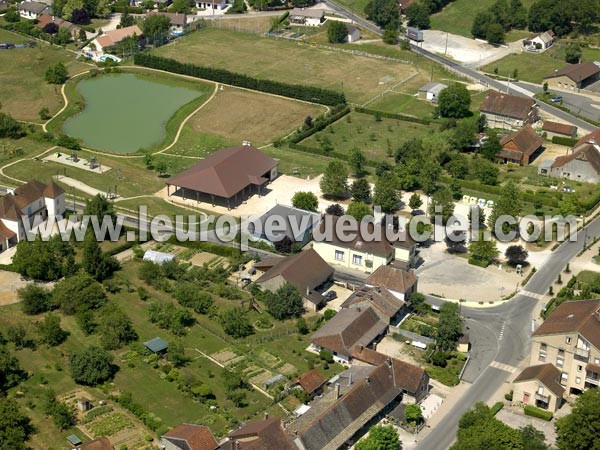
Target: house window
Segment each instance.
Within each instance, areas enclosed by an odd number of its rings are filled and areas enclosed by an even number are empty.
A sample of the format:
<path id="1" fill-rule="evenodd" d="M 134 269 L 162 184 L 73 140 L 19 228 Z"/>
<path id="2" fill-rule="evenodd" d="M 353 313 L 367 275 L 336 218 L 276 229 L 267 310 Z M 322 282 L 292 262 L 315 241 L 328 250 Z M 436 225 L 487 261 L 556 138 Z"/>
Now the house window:
<path id="1" fill-rule="evenodd" d="M 568 373 L 564 372 L 562 372 L 561 375 L 561 380 L 565 381 L 565 383 L 568 379 Z"/>
<path id="2" fill-rule="evenodd" d="M 363 257 L 361 255 L 353 254 L 353 258 L 352 260 L 353 264 L 358 265 L 362 265 L 362 261 Z"/>
<path id="3" fill-rule="evenodd" d="M 576 377 L 576 384 L 580 384 L 581 383 L 581 379 L 580 377 Z"/>
<path id="4" fill-rule="evenodd" d="M 557 366 L 559 367 L 563 367 L 564 363 L 564 360 L 561 358 L 557 358 L 556 363 Z"/>
<path id="5" fill-rule="evenodd" d="M 571 344 L 571 337 L 566 337 L 566 342 L 567 344 Z"/>
<path id="6" fill-rule="evenodd" d="M 544 351 L 547 350 L 547 344 L 545 343 L 541 343 L 540 346 L 540 350 Z"/>
<path id="7" fill-rule="evenodd" d="M 594 358 L 594 364 L 598 365 L 599 363 L 600 365 L 600 359 L 598 358 Z"/>
<path id="8" fill-rule="evenodd" d="M 558 356 L 560 357 L 564 357 L 565 351 L 564 349 L 558 349 Z"/>
<path id="9" fill-rule="evenodd" d="M 542 352 L 540 352 L 538 357 L 539 361 L 545 362 L 546 358 L 546 353 Z"/>
<path id="10" fill-rule="evenodd" d="M 583 367 L 582 365 L 577 365 L 577 371 L 580 372 L 582 371 Z"/>
<path id="11" fill-rule="evenodd" d="M 344 252 L 339 250 L 336 250 L 335 253 L 335 260 L 339 261 L 343 261 L 345 257 L 344 256 Z"/>
<path id="12" fill-rule="evenodd" d="M 541 386 L 539 386 L 537 392 L 539 395 L 543 395 L 544 393 L 544 388 Z"/>

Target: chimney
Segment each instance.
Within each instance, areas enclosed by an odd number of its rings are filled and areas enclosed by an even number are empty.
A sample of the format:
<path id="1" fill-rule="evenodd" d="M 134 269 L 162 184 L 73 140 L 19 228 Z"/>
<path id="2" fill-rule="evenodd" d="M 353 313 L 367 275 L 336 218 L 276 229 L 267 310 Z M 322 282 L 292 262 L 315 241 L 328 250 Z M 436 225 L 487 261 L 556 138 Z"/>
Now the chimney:
<path id="1" fill-rule="evenodd" d="M 265 411 L 264 414 L 264 420 L 268 420 L 269 419 L 269 415 L 268 412 Z"/>
<path id="2" fill-rule="evenodd" d="M 311 287 L 307 286 L 306 291 L 306 295 L 310 295 L 311 291 L 310 292 L 310 288 Z"/>
<path id="3" fill-rule="evenodd" d="M 387 358 L 386 361 L 388 367 L 391 368 L 392 366 L 392 362 L 391 358 Z"/>
<path id="4" fill-rule="evenodd" d="M 352 372 L 350 372 L 349 375 L 348 382 L 348 386 L 351 386 L 352 384 Z"/>
<path id="5" fill-rule="evenodd" d="M 340 393 L 340 383 L 336 383 L 335 386 L 335 398 L 336 400 L 340 398 L 341 394 Z"/>
<path id="6" fill-rule="evenodd" d="M 370 384 L 370 379 L 368 375 L 365 379 L 366 384 Z"/>
<path id="7" fill-rule="evenodd" d="M 362 352 L 363 351 L 364 347 L 361 343 L 359 346 L 359 352 Z"/>

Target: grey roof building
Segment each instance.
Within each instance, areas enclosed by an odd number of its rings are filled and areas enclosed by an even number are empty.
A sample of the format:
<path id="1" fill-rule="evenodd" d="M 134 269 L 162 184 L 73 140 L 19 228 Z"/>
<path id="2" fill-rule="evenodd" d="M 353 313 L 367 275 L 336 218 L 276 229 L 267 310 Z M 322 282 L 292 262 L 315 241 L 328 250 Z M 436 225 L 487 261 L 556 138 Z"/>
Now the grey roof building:
<path id="1" fill-rule="evenodd" d="M 256 221 L 249 225 L 249 231 L 254 237 L 269 243 L 275 242 L 281 239 L 282 234 L 294 242 L 300 243 L 304 247 L 312 238 L 312 232 L 319 224 L 321 220 L 321 214 L 288 206 L 278 204 L 265 213 Z"/>

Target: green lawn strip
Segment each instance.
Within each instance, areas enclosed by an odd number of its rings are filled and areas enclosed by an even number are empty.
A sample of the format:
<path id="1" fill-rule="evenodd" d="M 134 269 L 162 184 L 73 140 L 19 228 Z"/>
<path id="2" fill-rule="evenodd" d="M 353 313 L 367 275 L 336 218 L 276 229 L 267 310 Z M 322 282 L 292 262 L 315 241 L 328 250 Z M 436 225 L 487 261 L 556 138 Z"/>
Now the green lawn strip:
<path id="1" fill-rule="evenodd" d="M 386 112 L 415 116 L 419 118 L 424 118 L 431 119 L 434 111 L 435 111 L 435 106 L 428 101 L 416 98 L 415 96 L 406 94 L 393 92 L 385 95 L 378 100 L 368 105 L 369 108 Z"/>
<path id="2" fill-rule="evenodd" d="M 519 80 L 526 81 L 539 84 L 543 82 L 543 78 L 565 65 L 565 61 L 554 58 L 545 52 L 540 54 L 525 52 L 514 54 L 510 54 L 501 59 L 482 67 L 481 71 L 491 74 L 496 74 L 503 77 L 513 77 L 514 70 L 518 69 L 518 76 Z"/>
<path id="3" fill-rule="evenodd" d="M 263 152 L 272 157 L 279 160 L 278 172 L 290 175 L 296 175 L 302 178 L 310 177 L 313 178 L 323 173 L 328 165 L 333 159 L 328 157 L 318 155 L 314 155 L 291 149 L 284 146 L 279 148 L 271 146 L 262 149 Z"/>
<path id="4" fill-rule="evenodd" d="M 194 131 L 188 123 L 183 128 L 178 140 L 176 144 L 164 153 L 164 155 L 189 156 L 203 158 L 211 154 L 220 149 L 238 144 L 232 140 L 211 134 Z M 172 161 L 172 158 L 166 161 Z"/>

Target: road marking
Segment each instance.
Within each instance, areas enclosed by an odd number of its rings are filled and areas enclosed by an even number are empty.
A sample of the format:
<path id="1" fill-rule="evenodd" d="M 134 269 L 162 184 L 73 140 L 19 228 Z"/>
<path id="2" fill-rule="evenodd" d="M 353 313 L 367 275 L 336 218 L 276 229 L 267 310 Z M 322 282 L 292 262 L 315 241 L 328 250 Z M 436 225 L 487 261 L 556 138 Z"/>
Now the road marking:
<path id="1" fill-rule="evenodd" d="M 497 361 L 492 361 L 492 363 L 490 363 L 490 366 L 498 369 L 511 373 L 513 373 L 518 369 L 514 367 Z"/>
<path id="2" fill-rule="evenodd" d="M 543 299 L 544 295 L 543 294 L 539 294 L 532 292 L 523 290 L 518 293 L 521 295 L 540 300 Z"/>
<path id="3" fill-rule="evenodd" d="M 501 341 L 503 339 L 503 335 L 505 330 L 506 325 L 506 321 L 503 322 L 503 323 L 500 331 L 498 340 Z"/>

